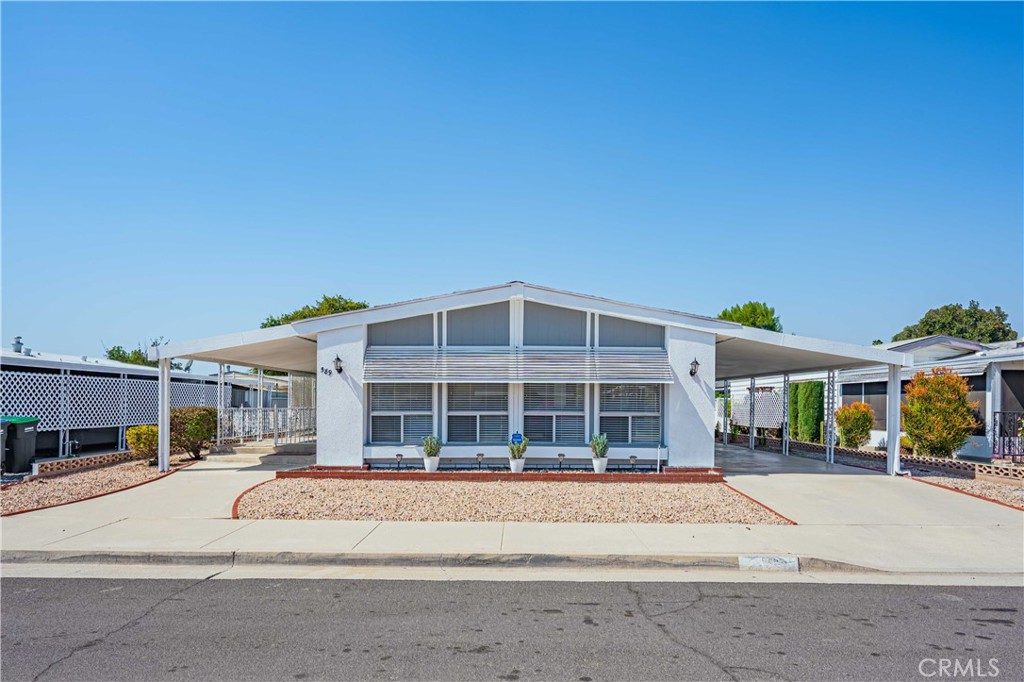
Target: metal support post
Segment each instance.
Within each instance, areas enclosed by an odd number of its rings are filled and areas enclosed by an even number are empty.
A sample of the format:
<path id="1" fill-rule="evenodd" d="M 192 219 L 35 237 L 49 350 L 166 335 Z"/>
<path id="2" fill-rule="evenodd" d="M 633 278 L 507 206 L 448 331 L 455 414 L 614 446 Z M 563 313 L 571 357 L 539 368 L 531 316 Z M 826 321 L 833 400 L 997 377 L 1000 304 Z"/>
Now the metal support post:
<path id="1" fill-rule="evenodd" d="M 223 399 L 224 391 L 224 367 L 223 363 L 219 363 L 218 368 L 218 376 L 216 397 L 217 409 L 217 427 L 216 442 L 219 447 L 222 443 L 223 437 L 223 430 L 222 426 L 224 401 Z"/>
<path id="2" fill-rule="evenodd" d="M 158 362 L 159 371 L 158 402 L 158 467 L 160 472 L 169 472 L 170 440 L 170 395 L 171 391 L 170 380 L 170 374 L 171 358 L 161 358 Z"/>
<path id="3" fill-rule="evenodd" d="M 900 470 L 900 445 L 901 423 L 901 366 L 889 364 L 887 382 L 886 423 L 886 437 L 887 455 L 886 470 L 889 475 L 896 475 Z"/>
<path id="4" fill-rule="evenodd" d="M 749 449 L 754 450 L 755 448 L 755 401 L 756 379 L 750 378 L 749 397 Z"/>
<path id="5" fill-rule="evenodd" d="M 723 423 L 723 444 L 727 445 L 729 442 L 730 424 L 731 393 L 730 380 L 725 380 L 724 384 Z"/>
<path id="6" fill-rule="evenodd" d="M 826 461 L 833 464 L 835 460 L 835 412 L 836 408 L 835 383 L 835 370 L 829 370 L 827 374 L 827 379 L 825 409 L 825 443 Z"/>
<path id="7" fill-rule="evenodd" d="M 790 382 L 789 373 L 783 374 L 783 389 L 782 406 L 783 418 L 781 427 L 782 443 L 782 451 L 785 456 L 789 456 L 790 426 L 789 401 L 790 391 Z"/>

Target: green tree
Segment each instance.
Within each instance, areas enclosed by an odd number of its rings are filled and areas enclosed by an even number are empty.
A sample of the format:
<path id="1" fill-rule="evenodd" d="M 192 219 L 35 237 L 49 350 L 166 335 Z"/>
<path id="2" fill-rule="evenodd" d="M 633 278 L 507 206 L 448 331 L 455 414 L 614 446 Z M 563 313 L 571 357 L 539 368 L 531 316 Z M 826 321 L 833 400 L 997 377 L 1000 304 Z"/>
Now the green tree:
<path id="1" fill-rule="evenodd" d="M 998 306 L 990 310 L 981 308 L 979 302 L 972 299 L 966 308 L 960 304 L 950 304 L 931 309 L 915 324 L 906 327 L 891 339 L 898 341 L 933 335 L 947 335 L 985 343 L 1013 340 L 1017 338 L 1017 334 L 1007 321 L 1008 314 Z"/>
<path id="2" fill-rule="evenodd" d="M 794 440 L 798 439 L 799 409 L 799 397 L 801 384 L 797 383 L 790 383 L 788 411 L 790 436 Z"/>
<path id="3" fill-rule="evenodd" d="M 820 437 L 820 425 L 824 418 L 824 382 L 817 381 L 815 382 L 806 382 L 800 385 L 797 407 L 798 407 L 797 440 L 805 442 L 818 442 Z"/>
<path id="4" fill-rule="evenodd" d="M 920 370 L 906 387 L 906 398 L 901 408 L 903 428 L 917 452 L 934 457 L 948 457 L 964 446 L 968 438 L 979 425 L 974 415 L 979 403 L 968 401 L 969 386 L 966 379 L 947 367 L 932 368 L 930 375 Z"/>
<path id="5" fill-rule="evenodd" d="M 105 357 L 110 360 L 131 364 L 153 367 L 157 366 L 159 362 L 149 360 L 147 354 L 147 350 L 143 349 L 141 342 L 133 349 L 129 350 L 120 345 L 116 345 L 109 348 L 104 348 Z M 168 343 L 162 337 L 151 341 L 148 347 L 157 347 Z M 179 363 L 171 362 L 172 369 L 181 369 L 182 365 Z"/>
<path id="6" fill-rule="evenodd" d="M 719 319 L 733 321 L 746 326 L 759 328 L 782 333 L 783 329 L 780 319 L 775 313 L 775 309 L 762 302 L 750 301 L 740 305 L 735 305 L 722 311 L 718 316 Z"/>
<path id="7" fill-rule="evenodd" d="M 298 320 L 356 310 L 368 307 L 367 302 L 355 301 L 339 295 L 332 296 L 324 294 L 319 301 L 311 305 L 306 305 L 293 311 L 277 316 L 272 315 L 267 317 L 261 325 L 261 328 L 265 328 L 287 324 Z"/>

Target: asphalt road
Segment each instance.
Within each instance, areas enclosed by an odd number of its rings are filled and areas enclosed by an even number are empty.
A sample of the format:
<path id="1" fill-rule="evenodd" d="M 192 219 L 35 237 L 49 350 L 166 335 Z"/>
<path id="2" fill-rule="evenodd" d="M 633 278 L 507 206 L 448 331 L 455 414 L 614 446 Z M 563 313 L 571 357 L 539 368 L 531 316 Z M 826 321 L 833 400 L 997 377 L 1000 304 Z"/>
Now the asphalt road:
<path id="1" fill-rule="evenodd" d="M 609 679 L 660 680 L 939 680 L 943 658 L 950 674 L 971 664 L 975 679 L 1024 680 L 1022 655 L 1024 590 L 1016 588 L 763 584 L 348 581 L 340 580 L 118 580 L 9 578 L 2 581 L 2 680 L 361 680 L 365 679 L 468 680 L 564 680 L 585 682 Z"/>

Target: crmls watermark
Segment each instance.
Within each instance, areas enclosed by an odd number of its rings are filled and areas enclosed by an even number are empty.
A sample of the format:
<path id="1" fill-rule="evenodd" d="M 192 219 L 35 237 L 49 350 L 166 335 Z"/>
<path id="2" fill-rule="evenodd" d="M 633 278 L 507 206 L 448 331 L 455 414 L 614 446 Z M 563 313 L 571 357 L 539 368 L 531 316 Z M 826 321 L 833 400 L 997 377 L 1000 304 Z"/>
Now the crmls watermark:
<path id="1" fill-rule="evenodd" d="M 943 658 L 938 659 L 926 658 L 921 660 L 918 666 L 918 672 L 924 678 L 962 679 L 994 678 L 999 676 L 998 659 L 991 658 L 984 662 L 981 658 L 965 659 L 953 658 L 955 659 Z"/>

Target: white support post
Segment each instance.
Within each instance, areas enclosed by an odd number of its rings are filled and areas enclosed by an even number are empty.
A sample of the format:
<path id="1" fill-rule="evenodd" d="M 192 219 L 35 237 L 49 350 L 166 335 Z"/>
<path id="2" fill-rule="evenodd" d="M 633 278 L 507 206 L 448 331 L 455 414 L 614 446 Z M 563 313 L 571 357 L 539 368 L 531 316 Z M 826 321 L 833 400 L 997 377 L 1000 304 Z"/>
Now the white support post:
<path id="1" fill-rule="evenodd" d="M 257 400 L 258 406 L 257 415 L 258 429 L 257 441 L 262 441 L 265 435 L 264 410 L 264 373 L 262 367 L 258 371 L 258 381 Z"/>
<path id="2" fill-rule="evenodd" d="M 754 450 L 755 448 L 755 401 L 756 381 L 754 377 L 750 379 L 748 411 L 749 413 L 749 429 L 749 449 Z"/>
<path id="3" fill-rule="evenodd" d="M 217 395 L 216 393 L 217 411 L 217 427 L 216 442 L 219 447 L 222 443 L 223 437 L 222 423 L 224 402 L 223 398 L 224 390 L 224 367 L 223 363 L 219 363 L 218 368 Z"/>
<path id="4" fill-rule="evenodd" d="M 985 429 L 989 443 L 989 452 L 994 455 L 997 450 L 996 446 L 999 436 L 997 432 L 996 413 L 1002 412 L 1002 368 L 1000 364 L 991 363 L 986 374 L 986 390 Z"/>
<path id="5" fill-rule="evenodd" d="M 886 470 L 889 475 L 896 475 L 900 470 L 900 444 L 901 422 L 901 367 L 897 365 L 888 365 L 886 416 L 886 434 L 887 457 Z"/>
<path id="6" fill-rule="evenodd" d="M 273 444 L 275 448 L 278 446 L 278 442 L 279 434 L 278 410 L 275 404 L 272 409 L 273 409 Z"/>
<path id="7" fill-rule="evenodd" d="M 724 380 L 723 405 L 723 444 L 728 445 L 729 441 L 729 435 L 731 427 L 731 385 L 729 380 Z"/>
<path id="8" fill-rule="evenodd" d="M 158 400 L 158 468 L 160 472 L 169 472 L 170 442 L 170 399 L 171 389 L 170 380 L 171 358 L 161 358 L 158 362 L 159 373 Z"/>
<path id="9" fill-rule="evenodd" d="M 789 401 L 790 391 L 790 378 L 788 373 L 783 374 L 783 387 L 782 408 L 783 412 L 782 431 L 782 451 L 785 456 L 789 456 L 790 426 Z"/>
<path id="10" fill-rule="evenodd" d="M 835 388 L 836 384 L 835 379 L 836 377 L 835 370 L 829 370 L 827 374 L 825 406 L 825 444 L 826 462 L 831 463 L 835 462 L 834 442 L 835 440 L 835 419 L 836 399 Z"/>

